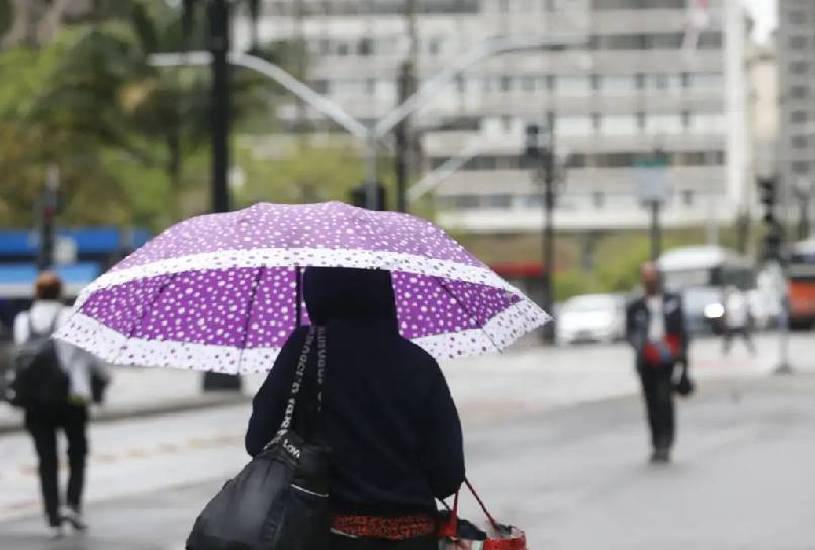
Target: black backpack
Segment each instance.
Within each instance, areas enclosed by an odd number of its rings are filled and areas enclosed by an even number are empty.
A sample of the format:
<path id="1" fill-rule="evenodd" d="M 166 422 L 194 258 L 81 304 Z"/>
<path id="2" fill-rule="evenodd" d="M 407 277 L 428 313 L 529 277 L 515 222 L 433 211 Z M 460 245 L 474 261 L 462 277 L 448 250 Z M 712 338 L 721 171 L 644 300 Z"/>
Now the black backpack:
<path id="1" fill-rule="evenodd" d="M 283 422 L 275 437 L 235 478 L 229 480 L 198 516 L 186 543 L 186 550 L 323 550 L 328 549 L 331 517 L 329 507 L 330 465 L 329 450 L 320 440 L 318 425 L 320 408 L 322 383 L 325 366 L 325 328 L 310 328 L 296 368 Z M 303 385 L 304 374 L 316 332 L 317 347 L 317 395 L 315 400 L 296 399 Z"/>
<path id="2" fill-rule="evenodd" d="M 60 364 L 55 341 L 51 338 L 56 326 L 60 314 L 56 314 L 47 332 L 39 333 L 35 331 L 29 314 L 29 339 L 15 350 L 13 361 L 13 374 L 9 389 L 9 400 L 12 405 L 26 409 L 56 408 L 67 403 L 69 395 L 69 377 Z"/>

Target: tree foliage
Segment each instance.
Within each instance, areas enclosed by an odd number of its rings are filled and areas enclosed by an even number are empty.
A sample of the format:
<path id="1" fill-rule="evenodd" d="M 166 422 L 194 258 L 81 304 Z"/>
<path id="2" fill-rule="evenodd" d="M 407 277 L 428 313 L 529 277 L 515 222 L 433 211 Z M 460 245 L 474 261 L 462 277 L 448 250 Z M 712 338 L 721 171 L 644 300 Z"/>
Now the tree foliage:
<path id="1" fill-rule="evenodd" d="M 50 165 L 59 168 L 65 205 L 62 223 L 145 223 L 157 228 L 191 212 L 185 205 L 192 196 L 206 192 L 207 170 L 202 151 L 209 138 L 209 75 L 206 68 L 160 69 L 149 66 L 148 55 L 158 52 L 201 48 L 204 44 L 204 23 L 201 12 L 185 18 L 180 6 L 173 8 L 169 3 L 144 0 L 99 0 L 92 20 L 64 27 L 54 40 L 38 48 L 19 46 L 0 51 L 0 74 L 15 76 L 0 81 L 0 224 L 8 226 L 32 226 L 35 205 Z M 269 89 L 262 87 L 254 77 L 235 72 L 233 110 L 235 120 L 252 119 L 254 124 L 269 114 Z"/>

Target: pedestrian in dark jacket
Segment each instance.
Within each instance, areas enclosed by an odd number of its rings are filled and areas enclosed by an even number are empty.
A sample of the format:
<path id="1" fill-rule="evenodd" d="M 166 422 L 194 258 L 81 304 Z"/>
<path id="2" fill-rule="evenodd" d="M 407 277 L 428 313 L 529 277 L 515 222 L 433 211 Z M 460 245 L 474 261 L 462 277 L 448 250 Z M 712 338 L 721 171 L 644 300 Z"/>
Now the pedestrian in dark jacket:
<path id="1" fill-rule="evenodd" d="M 658 271 L 654 263 L 648 262 L 641 269 L 641 278 L 644 294 L 628 306 L 626 314 L 626 337 L 636 352 L 636 368 L 641 380 L 650 428 L 653 451 L 651 458 L 652 462 L 666 462 L 670 460 L 670 451 L 674 441 L 675 427 L 673 392 L 673 378 L 676 365 L 680 364 L 682 369 L 688 369 L 687 354 L 688 340 L 681 299 L 678 295 L 663 292 Z"/>
<path id="2" fill-rule="evenodd" d="M 322 419 L 323 434 L 332 451 L 334 474 L 331 492 L 333 519 L 332 549 L 435 550 L 435 497 L 446 498 L 456 491 L 464 479 L 462 435 L 458 415 L 439 365 L 427 352 L 399 335 L 391 275 L 387 271 L 340 268 L 308 268 L 304 273 L 303 291 L 310 322 L 327 327 L 327 360 Z M 290 336 L 254 401 L 245 444 L 250 455 L 256 456 L 273 436 L 281 423 L 294 370 L 308 330 L 301 327 Z"/>

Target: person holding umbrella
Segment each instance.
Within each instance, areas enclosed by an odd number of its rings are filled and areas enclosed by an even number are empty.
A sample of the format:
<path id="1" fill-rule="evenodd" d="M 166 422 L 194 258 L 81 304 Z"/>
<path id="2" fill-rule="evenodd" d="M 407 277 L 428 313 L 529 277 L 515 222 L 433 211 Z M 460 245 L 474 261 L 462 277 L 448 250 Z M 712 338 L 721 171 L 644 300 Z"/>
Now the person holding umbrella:
<path id="1" fill-rule="evenodd" d="M 326 327 L 328 364 L 323 399 L 324 432 L 332 452 L 334 475 L 331 494 L 334 516 L 331 549 L 435 550 L 435 499 L 451 496 L 464 480 L 464 460 L 461 427 L 456 409 L 438 364 L 426 351 L 399 335 L 391 275 L 388 271 L 344 268 L 306 268 L 302 288 L 310 320 Z M 246 436 L 246 449 L 255 457 L 274 435 L 283 418 L 290 383 L 307 330 L 304 326 L 290 336 L 253 403 L 253 412 Z"/>
<path id="2" fill-rule="evenodd" d="M 319 523 L 297 533 L 329 537 L 335 549 L 377 548 L 407 550 L 436 548 L 433 529 L 434 498 L 455 493 L 464 476 L 461 428 L 447 385 L 436 361 L 499 351 L 551 319 L 542 309 L 433 224 L 413 216 L 392 212 L 374 212 L 336 202 L 298 205 L 258 204 L 240 211 L 195 217 L 169 228 L 89 285 L 76 300 L 73 316 L 55 336 L 90 351 L 111 364 L 191 369 L 232 374 L 269 373 L 253 404 L 253 414 L 246 434 L 246 448 L 255 458 L 212 499 L 197 520 L 187 544 L 203 548 L 214 538 L 250 547 L 277 548 L 266 521 L 276 504 L 256 505 L 271 492 L 253 493 L 251 488 L 267 482 L 278 489 L 277 477 L 267 475 L 272 461 L 293 476 L 314 455 L 335 472 L 327 493 L 322 478 L 307 487 L 292 485 L 281 494 L 319 500 Z M 328 444 L 298 436 L 298 446 L 284 434 L 296 434 L 300 407 L 306 406 L 305 425 L 321 425 Z M 312 377 L 317 399 L 298 395 Z M 326 497 L 335 507 L 336 517 L 323 522 Z M 241 521 L 235 522 L 234 502 L 247 502 Z M 316 343 L 316 375 L 305 368 Z"/>

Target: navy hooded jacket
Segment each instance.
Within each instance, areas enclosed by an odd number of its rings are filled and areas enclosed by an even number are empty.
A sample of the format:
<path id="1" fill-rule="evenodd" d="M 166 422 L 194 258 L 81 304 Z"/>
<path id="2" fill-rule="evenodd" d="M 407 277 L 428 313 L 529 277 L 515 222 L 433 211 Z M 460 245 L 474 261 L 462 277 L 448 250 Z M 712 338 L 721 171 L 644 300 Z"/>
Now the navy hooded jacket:
<path id="1" fill-rule="evenodd" d="M 435 511 L 434 497 L 447 497 L 456 491 L 464 479 L 464 461 L 460 421 L 443 375 L 436 361 L 422 349 L 399 335 L 393 289 L 389 271 L 340 268 L 307 268 L 304 275 L 303 292 L 311 321 L 327 327 L 327 360 L 322 419 L 323 436 L 333 452 L 334 476 L 331 493 L 334 511 L 342 514 L 399 515 Z M 253 401 L 253 411 L 246 436 L 246 448 L 250 455 L 257 455 L 273 436 L 281 423 L 294 370 L 308 330 L 304 326 L 293 333 L 284 346 L 266 380 Z"/>

